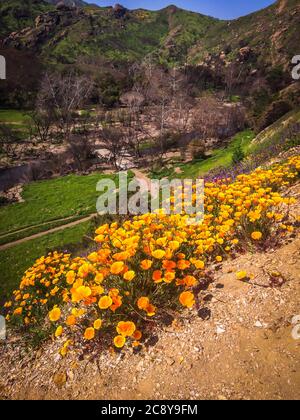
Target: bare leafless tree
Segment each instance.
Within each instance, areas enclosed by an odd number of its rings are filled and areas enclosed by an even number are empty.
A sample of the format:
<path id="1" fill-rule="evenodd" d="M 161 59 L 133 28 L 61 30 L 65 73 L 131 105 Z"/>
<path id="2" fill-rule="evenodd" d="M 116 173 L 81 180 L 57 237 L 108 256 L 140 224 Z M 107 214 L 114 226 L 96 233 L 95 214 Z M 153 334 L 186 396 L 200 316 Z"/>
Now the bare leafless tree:
<path id="1" fill-rule="evenodd" d="M 225 104 L 212 96 L 208 96 L 199 100 L 193 116 L 193 126 L 198 134 L 200 139 L 204 140 L 228 138 L 240 130 L 244 128 L 245 122 L 245 113 L 243 109 L 240 105 L 232 104 Z"/>
<path id="2" fill-rule="evenodd" d="M 52 113 L 48 109 L 43 110 L 37 107 L 36 109 L 29 113 L 30 121 L 31 137 L 37 138 L 39 142 L 46 142 L 49 138 L 50 130 L 52 125 L 54 121 Z"/>
<path id="3" fill-rule="evenodd" d="M 243 77 L 243 73 L 245 72 L 245 68 L 246 67 L 241 64 L 237 64 L 236 62 L 231 62 L 224 70 L 225 92 L 228 97 L 232 96 L 234 92 L 235 89 L 239 86 L 242 81 Z"/>
<path id="4" fill-rule="evenodd" d="M 79 76 L 71 72 L 65 75 L 57 73 L 51 74 L 47 73 L 42 81 L 38 99 L 40 109 L 49 112 L 50 110 L 56 122 L 64 135 L 66 141 L 68 141 L 71 133 L 74 122 L 74 112 L 76 111 L 86 103 L 92 88 L 92 82 L 85 76 Z"/>
<path id="5" fill-rule="evenodd" d="M 117 171 L 119 168 L 118 163 L 123 154 L 125 145 L 126 145 L 126 140 L 123 133 L 119 128 L 111 126 L 100 127 L 99 134 L 101 139 L 103 143 L 103 147 L 108 150 L 110 155 L 109 159 Z"/>
<path id="6" fill-rule="evenodd" d="M 134 67 L 136 82 L 134 86 L 134 90 L 145 98 L 142 113 L 143 117 L 142 122 L 142 128 L 144 133 L 144 137 L 149 138 L 156 144 L 158 152 L 157 157 L 161 161 L 168 147 L 169 139 L 175 136 L 179 137 L 188 130 L 191 117 L 191 111 L 193 104 L 188 89 L 187 78 L 185 72 L 178 68 L 168 69 L 153 63 L 151 60 L 146 60 L 138 69 Z"/>
<path id="7" fill-rule="evenodd" d="M 126 93 L 120 98 L 121 102 L 125 107 L 122 111 L 119 120 L 122 125 L 122 129 L 124 138 L 126 143 L 131 150 L 138 159 L 141 155 L 141 145 L 143 141 L 144 137 L 144 126 L 145 122 L 143 114 L 145 98 L 140 92 L 135 91 L 131 91 Z"/>
<path id="8" fill-rule="evenodd" d="M 12 128 L 5 124 L 1 124 L 0 127 L 0 151 L 2 151 L 6 156 L 10 158 L 14 158 L 15 156 L 20 143 L 20 139 L 17 133 Z"/>
<path id="9" fill-rule="evenodd" d="M 88 161 L 87 160 L 93 156 L 94 150 L 93 146 L 92 145 L 88 139 L 82 136 L 77 134 L 77 135 L 72 134 L 69 139 L 68 144 L 68 150 L 71 154 L 79 170 L 82 171 L 84 170 L 84 163 Z"/>

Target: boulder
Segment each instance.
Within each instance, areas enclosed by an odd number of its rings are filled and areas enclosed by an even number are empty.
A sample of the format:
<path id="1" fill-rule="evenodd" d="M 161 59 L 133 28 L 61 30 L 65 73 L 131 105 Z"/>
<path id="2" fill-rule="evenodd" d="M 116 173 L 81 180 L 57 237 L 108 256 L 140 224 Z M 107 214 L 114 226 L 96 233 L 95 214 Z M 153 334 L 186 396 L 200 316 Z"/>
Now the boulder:
<path id="1" fill-rule="evenodd" d="M 247 46 L 246 47 L 242 47 L 239 51 L 238 56 L 239 61 L 243 62 L 247 61 L 255 55 L 253 49 L 251 47 Z"/>
<path id="2" fill-rule="evenodd" d="M 116 4 L 113 8 L 113 13 L 116 18 L 120 18 L 124 17 L 127 11 L 127 9 L 123 6 L 119 4 Z"/>

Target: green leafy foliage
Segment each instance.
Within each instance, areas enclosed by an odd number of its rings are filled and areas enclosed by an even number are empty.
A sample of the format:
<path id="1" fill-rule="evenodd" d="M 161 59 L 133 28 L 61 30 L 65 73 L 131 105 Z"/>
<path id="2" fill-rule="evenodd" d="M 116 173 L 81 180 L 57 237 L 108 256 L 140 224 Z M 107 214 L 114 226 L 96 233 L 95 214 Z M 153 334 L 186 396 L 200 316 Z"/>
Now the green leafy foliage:
<path id="1" fill-rule="evenodd" d="M 245 155 L 246 156 L 240 143 L 235 147 L 235 148 L 233 152 L 232 161 L 233 164 L 237 164 L 241 162 L 245 159 Z"/>
<path id="2" fill-rule="evenodd" d="M 32 26 L 36 17 L 41 14 L 53 9 L 51 5 L 39 0 L 6 0 L 0 2 L 0 38 L 4 37 L 12 32 L 21 30 L 26 27 Z"/>

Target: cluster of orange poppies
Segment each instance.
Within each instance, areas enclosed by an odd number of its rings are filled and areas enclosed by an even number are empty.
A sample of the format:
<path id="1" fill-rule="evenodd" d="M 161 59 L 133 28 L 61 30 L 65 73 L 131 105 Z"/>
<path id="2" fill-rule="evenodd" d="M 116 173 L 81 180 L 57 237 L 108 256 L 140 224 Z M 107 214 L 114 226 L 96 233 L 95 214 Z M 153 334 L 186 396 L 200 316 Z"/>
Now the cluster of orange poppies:
<path id="1" fill-rule="evenodd" d="M 215 183 L 208 183 L 205 187 L 205 210 L 202 224 L 190 225 L 186 214 L 167 215 L 162 212 L 137 216 L 120 224 L 116 222 L 98 227 L 94 241 L 98 244 L 98 250 L 83 258 L 73 258 L 69 255 L 55 252 L 39 259 L 25 274 L 11 301 L 4 304 L 10 310 L 6 318 L 23 322 L 28 327 L 32 324 L 43 323 L 46 315 L 57 339 L 64 340 L 60 352 L 64 356 L 80 336 L 86 341 L 98 339 L 116 330 L 111 340 L 118 349 L 126 345 L 140 346 L 142 336 L 141 327 L 165 308 L 194 307 L 196 298 L 194 291 L 201 277 L 205 276 L 205 268 L 213 262 L 220 263 L 242 244 L 260 244 L 276 231 L 284 232 L 293 230 L 292 224 L 288 224 L 285 217 L 295 200 L 281 196 L 280 190 L 299 179 L 300 155 L 282 164 L 278 164 L 269 169 L 260 168 L 250 174 L 239 175 L 235 181 L 226 179 Z M 241 273 L 237 278 L 246 277 Z"/>

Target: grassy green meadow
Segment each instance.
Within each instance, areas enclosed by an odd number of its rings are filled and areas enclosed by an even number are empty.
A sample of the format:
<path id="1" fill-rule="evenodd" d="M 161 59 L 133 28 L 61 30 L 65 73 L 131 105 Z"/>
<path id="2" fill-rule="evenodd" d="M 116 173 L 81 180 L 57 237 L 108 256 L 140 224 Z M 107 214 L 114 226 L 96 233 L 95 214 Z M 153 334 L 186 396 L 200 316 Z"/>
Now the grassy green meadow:
<path id="1" fill-rule="evenodd" d="M 162 177 L 175 178 L 192 178 L 192 179 L 203 176 L 210 171 L 223 167 L 230 167 L 232 164 L 232 159 L 235 148 L 239 145 L 241 145 L 243 150 L 246 155 L 249 153 L 250 145 L 255 136 L 254 132 L 251 130 L 246 130 L 235 135 L 226 147 L 213 150 L 212 156 L 204 160 L 194 161 L 190 163 L 179 163 L 169 169 L 164 169 L 161 171 L 153 173 L 153 177 L 164 178 Z M 181 172 L 180 174 L 175 172 L 175 168 L 180 168 Z"/>

